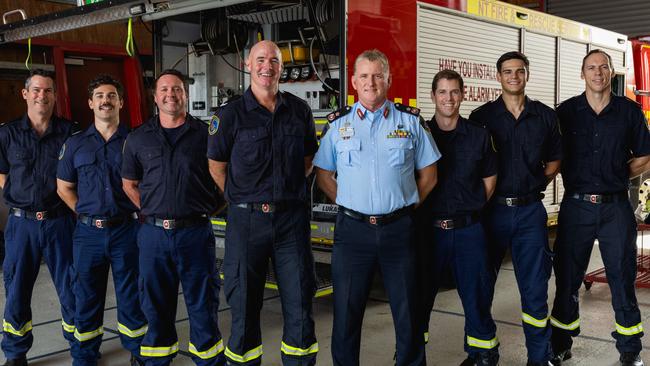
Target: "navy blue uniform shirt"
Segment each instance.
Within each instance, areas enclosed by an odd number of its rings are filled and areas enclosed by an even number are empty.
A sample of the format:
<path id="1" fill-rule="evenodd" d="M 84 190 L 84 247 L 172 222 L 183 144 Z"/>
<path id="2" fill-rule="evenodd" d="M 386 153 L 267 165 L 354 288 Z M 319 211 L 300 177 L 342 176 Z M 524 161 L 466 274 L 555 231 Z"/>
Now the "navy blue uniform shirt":
<path id="1" fill-rule="evenodd" d="M 77 124 L 62 118 L 53 116 L 45 133 L 41 137 L 31 128 L 27 113 L 22 118 L 4 124 L 0 129 L 0 173 L 8 175 L 3 192 L 4 198 L 8 206 L 31 211 L 56 210 L 65 209 L 65 205 L 56 192 L 56 173 L 59 153 L 65 140 L 73 133 L 78 131 Z"/>
<path id="2" fill-rule="evenodd" d="M 259 104 L 249 87 L 243 97 L 228 104 L 217 112 L 211 123 L 207 155 L 209 159 L 228 163 L 225 187 L 225 199 L 231 203 L 256 203 L 306 200 L 306 184 L 304 164 L 304 157 L 314 155 L 318 148 L 313 117 L 310 108 L 304 101 L 289 93 L 278 92 L 274 114 Z"/>
<path id="3" fill-rule="evenodd" d="M 469 119 L 486 125 L 494 140 L 498 158 L 498 177 L 495 192 L 496 196 L 517 197 L 542 192 L 547 184 L 547 179 L 544 174 L 545 163 L 562 159 L 562 151 L 561 138 L 556 114 L 552 109 L 538 101 L 532 100 L 526 97 L 525 107 L 517 120 L 508 110 L 501 96 L 496 100 L 485 104 L 472 112 Z"/>
<path id="4" fill-rule="evenodd" d="M 624 192 L 628 190 L 629 182 L 629 171 L 628 162 L 631 158 L 650 155 L 650 136 L 645 118 L 638 104 L 624 97 L 613 96 L 609 104 L 597 115 L 589 105 L 584 93 L 567 100 L 557 107 L 557 113 L 560 121 L 565 158 L 562 164 L 562 172 L 563 182 L 566 190 L 573 193 L 591 193 L 595 194 Z"/>
<path id="5" fill-rule="evenodd" d="M 174 146 L 169 143 L 157 115 L 129 134 L 124 145 L 121 175 L 127 179 L 139 181 L 139 189 L 141 196 L 141 213 L 147 216 L 180 219 L 203 214 L 211 214 L 217 207 L 217 189 L 209 173 L 206 155 L 207 145 L 208 125 L 188 114 Z"/>
<path id="6" fill-rule="evenodd" d="M 427 122 L 433 136 L 434 140 L 442 155 L 437 164 L 438 181 L 434 189 L 427 197 L 420 212 L 430 214 L 434 217 L 444 218 L 473 213 L 480 211 L 486 203 L 486 194 L 483 179 L 497 174 L 497 159 L 488 130 L 484 126 L 460 117 L 456 128 L 451 131 L 444 131 L 440 129 L 434 119 Z"/>
<path id="7" fill-rule="evenodd" d="M 122 149 L 128 133 L 128 129 L 121 125 L 107 142 L 96 129 L 93 123 L 86 130 L 69 138 L 66 142 L 60 156 L 57 171 L 57 178 L 72 183 L 76 184 L 78 200 L 75 210 L 77 213 L 92 216 L 104 216 L 109 217 L 128 214 L 138 210 L 123 191 L 120 172 L 122 161 Z"/>

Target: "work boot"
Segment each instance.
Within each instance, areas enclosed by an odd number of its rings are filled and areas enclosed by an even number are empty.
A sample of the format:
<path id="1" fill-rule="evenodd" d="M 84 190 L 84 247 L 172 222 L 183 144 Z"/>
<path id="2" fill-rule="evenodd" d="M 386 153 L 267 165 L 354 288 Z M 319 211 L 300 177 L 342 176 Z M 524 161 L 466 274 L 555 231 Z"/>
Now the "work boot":
<path id="1" fill-rule="evenodd" d="M 130 362 L 130 366 L 145 366 L 144 361 L 140 360 L 140 359 L 133 355 L 131 355 Z"/>
<path id="2" fill-rule="evenodd" d="M 22 357 L 24 358 L 12 359 L 7 359 L 5 364 L 3 365 L 6 366 L 28 366 L 28 364 L 26 358 Z"/>
<path id="3" fill-rule="evenodd" d="M 552 358 L 551 363 L 554 366 L 561 366 L 562 362 L 562 361 L 566 361 L 572 358 L 572 354 L 571 349 L 567 349 L 559 352 L 556 352 L 554 357 Z"/>
<path id="4" fill-rule="evenodd" d="M 554 364 L 550 361 L 538 362 L 534 362 L 528 361 L 527 364 L 527 366 L 554 366 Z"/>
<path id="5" fill-rule="evenodd" d="M 640 357 L 639 353 L 625 352 L 621 354 L 620 358 L 620 362 L 621 366 L 644 366 L 644 364 Z"/>
<path id="6" fill-rule="evenodd" d="M 473 356 L 468 356 L 468 358 L 463 361 L 460 366 L 498 366 L 499 355 L 491 353 L 484 352 Z"/>

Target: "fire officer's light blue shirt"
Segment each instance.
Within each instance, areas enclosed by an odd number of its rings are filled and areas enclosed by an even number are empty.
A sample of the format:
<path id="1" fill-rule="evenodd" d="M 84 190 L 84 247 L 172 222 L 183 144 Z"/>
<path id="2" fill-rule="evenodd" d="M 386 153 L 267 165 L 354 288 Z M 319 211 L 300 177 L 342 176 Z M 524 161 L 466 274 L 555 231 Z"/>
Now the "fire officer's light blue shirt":
<path id="1" fill-rule="evenodd" d="M 322 139 L 314 160 L 314 165 L 327 171 L 337 171 L 337 195 L 336 204 L 369 215 L 377 215 L 386 214 L 410 205 L 416 204 L 419 200 L 414 171 L 424 168 L 434 163 L 440 158 L 440 154 L 429 132 L 420 124 L 417 109 L 403 107 L 404 111 L 398 110 L 393 102 L 386 101 L 383 106 L 374 112 L 368 110 L 359 103 L 355 103 L 348 112 L 330 122 L 329 130 Z M 413 112 L 407 112 L 407 108 Z"/>

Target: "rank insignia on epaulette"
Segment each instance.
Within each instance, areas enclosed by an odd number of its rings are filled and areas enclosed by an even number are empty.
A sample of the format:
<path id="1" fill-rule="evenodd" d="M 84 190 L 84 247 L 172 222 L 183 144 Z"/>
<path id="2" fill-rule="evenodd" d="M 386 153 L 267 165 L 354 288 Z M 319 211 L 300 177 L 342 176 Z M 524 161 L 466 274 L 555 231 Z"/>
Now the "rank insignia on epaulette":
<path id="1" fill-rule="evenodd" d="M 400 111 L 404 112 L 417 116 L 419 116 L 420 112 L 420 109 L 415 107 L 407 106 L 400 103 L 395 103 L 395 107 Z"/>
<path id="2" fill-rule="evenodd" d="M 58 160 L 62 160 L 62 159 L 64 156 L 66 148 L 66 144 L 64 143 L 61 148 L 59 153 Z"/>
<path id="3" fill-rule="evenodd" d="M 210 121 L 209 128 L 209 135 L 214 135 L 218 131 L 219 123 L 220 125 L 220 120 L 218 116 L 216 115 L 214 115 Z"/>
<path id="4" fill-rule="evenodd" d="M 352 108 L 350 106 L 346 106 L 325 116 L 330 123 L 334 121 L 340 117 L 345 115 L 349 113 L 350 112 Z"/>

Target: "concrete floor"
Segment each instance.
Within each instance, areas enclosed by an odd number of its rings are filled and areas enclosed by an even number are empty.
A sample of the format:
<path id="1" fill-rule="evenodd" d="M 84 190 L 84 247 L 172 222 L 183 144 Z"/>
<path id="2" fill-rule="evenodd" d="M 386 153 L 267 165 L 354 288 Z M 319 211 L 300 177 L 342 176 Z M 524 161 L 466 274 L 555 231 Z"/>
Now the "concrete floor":
<path id="1" fill-rule="evenodd" d="M 610 292 L 606 284 L 595 283 L 590 291 L 581 290 L 582 335 L 575 340 L 573 350 L 574 358 L 566 362 L 566 366 L 589 365 L 604 366 L 617 365 L 618 357 L 610 334 L 614 326 Z M 28 355 L 31 366 L 71 365 L 67 344 L 61 336 L 60 317 L 57 299 L 46 267 L 42 266 L 36 285 L 32 305 L 35 343 Z M 526 351 L 520 317 L 520 303 L 512 265 L 507 260 L 500 273 L 493 309 L 493 314 L 498 326 L 498 337 L 500 341 L 501 365 L 526 365 Z M 464 322 L 461 305 L 456 291 L 450 290 L 439 294 L 431 319 L 430 342 L 427 348 L 427 360 L 429 365 L 458 365 L 465 357 L 463 350 L 463 330 Z M 392 366 L 395 340 L 389 306 L 380 286 L 373 290 L 366 310 L 361 353 L 361 365 Z M 267 290 L 262 315 L 262 326 L 265 353 L 263 359 L 264 365 L 280 365 L 280 347 L 282 324 L 280 301 L 275 290 Z M 129 355 L 121 347 L 116 331 L 116 316 L 114 292 L 110 286 L 105 315 L 105 329 L 104 340 L 101 350 L 103 356 L 99 364 L 103 366 L 127 365 Z M 330 347 L 332 319 L 332 300 L 331 296 L 314 299 L 314 311 L 320 350 L 317 365 L 332 365 Z M 192 365 L 187 350 L 189 325 L 183 301 L 180 295 L 177 326 L 182 350 L 173 362 L 174 366 Z M 650 289 L 639 289 L 637 294 L 645 325 L 650 327 Z M 225 340 L 229 333 L 230 314 L 222 294 L 219 323 Z M 599 251 L 594 249 L 590 266 L 590 270 L 602 267 Z M 548 303 L 552 303 L 555 279 L 551 279 Z M 641 356 L 650 361 L 649 346 L 645 346 Z M 4 292 L 0 297 L 0 304 L 4 304 Z M 644 240 L 650 244 L 650 236 Z"/>

